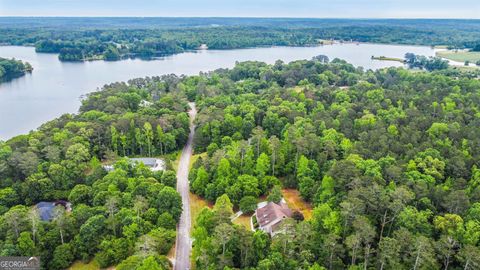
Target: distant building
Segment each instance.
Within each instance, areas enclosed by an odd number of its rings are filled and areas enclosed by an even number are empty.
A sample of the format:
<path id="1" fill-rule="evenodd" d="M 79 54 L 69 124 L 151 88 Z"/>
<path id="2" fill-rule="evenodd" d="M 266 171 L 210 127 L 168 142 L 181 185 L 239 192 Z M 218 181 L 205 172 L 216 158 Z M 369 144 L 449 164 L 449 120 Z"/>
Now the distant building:
<path id="1" fill-rule="evenodd" d="M 162 171 L 166 169 L 165 161 L 163 159 L 151 158 L 129 158 L 129 161 L 133 163 L 134 164 L 138 164 L 142 163 L 153 171 Z M 114 170 L 114 166 L 112 165 L 103 165 L 103 168 L 108 172 L 112 171 Z"/>
<path id="2" fill-rule="evenodd" d="M 288 218 L 292 216 L 292 212 L 284 201 L 279 203 L 281 204 L 277 204 L 273 202 L 268 202 L 265 206 L 258 208 L 255 212 L 255 214 L 260 231 L 261 230 L 273 236 L 278 230 L 280 225 L 284 219 Z"/>
<path id="3" fill-rule="evenodd" d="M 155 103 L 146 100 L 142 100 L 139 105 L 141 107 L 145 107 L 143 108 L 149 107 Z"/>
<path id="4" fill-rule="evenodd" d="M 114 170 L 114 166 L 112 165 L 102 165 L 103 169 L 107 171 L 108 172 L 110 172 Z"/>
<path id="5" fill-rule="evenodd" d="M 197 48 L 200 50 L 208 50 L 208 46 L 206 44 L 202 44 Z"/>
<path id="6" fill-rule="evenodd" d="M 67 212 L 69 212 L 72 210 L 71 205 L 71 203 L 63 200 L 57 200 L 59 201 L 51 202 L 40 202 L 34 207 L 37 207 L 41 221 L 51 221 L 53 218 L 53 213 L 54 209 L 56 206 L 60 206 L 64 207 Z"/>
<path id="7" fill-rule="evenodd" d="M 136 164 L 141 163 L 148 167 L 153 171 L 159 171 L 164 170 L 166 169 L 165 165 L 165 161 L 161 159 L 153 158 L 130 158 L 130 162 L 131 161 Z"/>

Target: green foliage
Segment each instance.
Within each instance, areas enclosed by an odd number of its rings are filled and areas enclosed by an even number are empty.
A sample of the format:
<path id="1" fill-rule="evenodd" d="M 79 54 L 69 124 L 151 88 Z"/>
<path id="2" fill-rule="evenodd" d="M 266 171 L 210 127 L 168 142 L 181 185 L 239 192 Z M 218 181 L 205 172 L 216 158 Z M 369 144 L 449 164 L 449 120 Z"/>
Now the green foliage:
<path id="1" fill-rule="evenodd" d="M 68 197 L 68 199 L 71 203 L 76 205 L 81 203 L 86 204 L 90 204 L 92 199 L 92 188 L 86 185 L 84 185 L 80 184 L 75 186 L 70 193 Z"/>
<path id="2" fill-rule="evenodd" d="M 104 235 L 106 227 L 106 218 L 102 215 L 96 215 L 89 218 L 80 228 L 78 236 L 76 239 L 76 245 L 83 256 L 87 258 L 92 255 L 97 251 L 97 248 L 91 248 L 96 246 L 100 243 L 102 238 L 98 236 Z"/>
<path id="3" fill-rule="evenodd" d="M 31 234 L 32 233 L 26 232 L 22 232 L 17 240 L 18 241 L 17 245 L 17 249 L 22 256 L 32 256 L 37 253 L 36 252 L 35 244 L 32 239 Z"/>
<path id="4" fill-rule="evenodd" d="M 10 80 L 14 78 L 19 77 L 25 75 L 27 71 L 28 72 L 32 71 L 33 69 L 29 63 L 27 62 L 23 62 L 19 60 L 1 58 L 0 56 L 0 81 Z"/>
<path id="5" fill-rule="evenodd" d="M 271 202 L 279 203 L 282 200 L 283 196 L 281 191 L 281 187 L 279 185 L 275 185 L 270 191 L 267 198 L 268 201 Z"/>
<path id="6" fill-rule="evenodd" d="M 226 194 L 225 194 L 217 198 L 215 203 L 214 210 L 217 212 L 224 212 L 230 215 L 233 214 L 233 209 L 232 211 L 233 205 L 229 198 Z"/>
<path id="7" fill-rule="evenodd" d="M 69 267 L 72 263 L 75 257 L 74 256 L 74 251 L 71 244 L 64 244 L 56 247 L 54 252 L 53 254 L 53 258 L 49 265 L 49 268 L 56 270 L 65 269 Z"/>
<path id="8" fill-rule="evenodd" d="M 215 203 L 213 209 L 204 208 L 198 216 L 193 235 L 193 258 L 197 269 L 323 269 L 365 269 L 376 268 L 391 269 L 474 269 L 480 240 L 480 172 L 478 168 L 480 153 L 477 149 L 480 144 L 479 81 L 465 74 L 452 71 L 416 72 L 395 68 L 372 71 L 364 71 L 335 58 L 328 65 L 316 60 L 269 64 L 252 62 L 239 64 L 235 68 L 189 77 L 164 76 L 109 85 L 84 99 L 78 115 L 66 115 L 43 125 L 41 129 L 0 144 L 0 252 L 6 256 L 34 251 L 39 252 L 47 268 L 59 269 L 76 259 L 88 260 L 94 258 L 104 267 L 118 265 L 117 269 L 170 268 L 164 257 L 151 255 L 168 252 L 175 238 L 174 230 L 182 210 L 181 198 L 175 190 L 175 174 L 171 171 L 152 173 L 146 166 L 132 164 L 118 156 L 150 156 L 164 155 L 180 149 L 188 138 L 189 120 L 186 112 L 186 96 L 196 101 L 199 111 L 194 145 L 200 154 L 190 173 L 191 191 Z M 312 217 L 283 219 L 273 237 L 261 231 L 252 232 L 231 223 L 234 208 L 252 212 L 257 198 L 268 195 L 268 201 L 281 202 L 281 186 L 299 189 L 301 196 L 314 207 Z M 71 214 L 57 206 L 52 222 L 40 222 L 30 207 L 42 200 L 54 201 L 67 198 L 73 203 Z M 118 159 L 113 171 L 105 172 L 100 161 Z"/>
<path id="9" fill-rule="evenodd" d="M 101 268 L 105 268 L 109 266 L 115 265 L 122 261 L 123 259 L 127 257 L 130 252 L 130 248 L 127 239 L 123 238 L 118 238 L 111 240 L 104 240 L 100 243 L 99 247 L 100 251 L 95 254 L 95 259 L 98 263 Z"/>
<path id="10" fill-rule="evenodd" d="M 104 51 L 103 55 L 105 60 L 112 61 L 119 60 L 121 57 L 119 50 L 114 46 L 108 46 L 106 50 Z"/>
<path id="11" fill-rule="evenodd" d="M 335 59 L 331 64 L 323 65 L 315 61 L 298 61 L 286 65 L 281 63 L 270 66 L 249 62 L 238 66 L 222 76 L 233 84 L 232 89 L 198 93 L 197 99 L 200 110 L 196 141 L 198 149 L 209 149 L 208 155 L 197 160 L 192 173 L 194 192 L 211 200 L 226 193 L 234 205 L 245 208 L 244 192 L 252 187 L 256 176 L 260 193 L 250 193 L 253 197 L 265 194 L 276 184 L 274 180 L 266 180 L 273 174 L 281 180 L 284 186 L 297 188 L 304 199 L 312 201 L 314 206 L 313 218 L 290 227 L 289 232 L 275 237 L 263 257 L 257 257 L 254 266 L 258 269 L 307 269 L 316 265 L 329 269 L 362 268 L 366 267 L 436 269 L 447 262 L 452 267 L 465 267 L 464 254 L 476 254 L 472 249 L 460 252 L 459 247 L 478 244 L 478 236 L 477 207 L 470 204 L 480 198 L 480 175 L 475 165 L 480 156 L 470 150 L 479 139 L 472 134 L 478 131 L 477 105 L 471 99 L 477 99 L 479 82 L 465 77 L 453 78 L 445 72 L 417 73 L 394 68 L 370 72 L 361 72 Z M 240 261 L 232 259 L 239 250 L 225 238 L 219 239 L 220 235 L 211 235 L 219 226 L 227 237 L 230 229 L 213 221 L 222 215 L 215 211 L 201 217 L 197 232 L 202 238 L 197 249 L 197 268 L 207 269 L 213 265 L 245 268 Z M 251 123 L 247 115 L 252 112 L 257 126 L 233 140 L 231 131 L 211 123 L 241 117 L 244 123 Z M 280 186 L 274 186 L 267 200 L 279 202 L 281 198 Z M 220 87 L 214 79 L 204 82 L 212 87 Z M 308 239 L 298 243 L 293 240 L 300 234 Z M 438 69 L 434 60 L 427 69 Z M 349 81 L 351 75 L 365 82 Z M 286 250 L 294 250 L 298 256 L 293 255 Z M 318 80 L 319 75 L 325 75 L 325 80 Z"/>
<path id="12" fill-rule="evenodd" d="M 174 219 L 178 221 L 180 217 L 182 210 L 182 203 L 181 198 L 177 191 L 171 187 L 165 186 L 160 192 L 154 202 L 154 206 L 156 206 L 160 214 L 161 213 L 167 212 L 171 214 Z"/>
<path id="13" fill-rule="evenodd" d="M 430 71 L 439 70 L 443 70 L 448 68 L 448 60 L 445 60 L 439 57 L 430 57 L 428 58 L 424 56 L 419 56 L 411 53 L 407 53 L 405 56 L 405 62 L 412 68 L 426 69 L 426 70 Z"/>
<path id="14" fill-rule="evenodd" d="M 0 32 L 0 43 L 16 45 L 35 45 L 37 52 L 60 53 L 59 58 L 64 61 L 79 61 L 103 59 L 110 60 L 119 60 L 124 56 L 150 58 L 197 49 L 200 45 L 205 44 L 211 49 L 229 49 L 268 46 L 302 46 L 322 44 L 330 39 L 378 43 L 392 43 L 432 45 L 448 45 L 453 48 L 470 48 L 477 51 L 480 26 L 475 20 L 353 20 L 303 19 L 227 18 L 107 18 L 86 18 L 82 20 L 71 18 L 40 19 L 36 18 L 15 18 L 1 21 L 3 26 Z M 258 74 L 257 70 L 249 69 L 242 74 Z M 329 59 L 318 57 L 316 61 L 326 63 Z"/>
<path id="15" fill-rule="evenodd" d="M 94 257 L 101 267 L 116 265 L 135 253 L 135 244 L 142 235 L 149 235 L 155 242 L 155 251 L 165 254 L 170 250 L 175 239 L 176 220 L 181 212 L 181 200 L 179 194 L 172 188 L 165 185 L 172 185 L 171 172 L 158 173 L 153 177 L 152 171 L 138 168 L 122 160 L 115 164 L 116 169 L 106 174 L 96 158 L 90 159 L 90 151 L 81 142 L 65 147 L 65 161 L 38 169 L 46 171 L 31 174 L 28 178 L 14 186 L 22 192 L 29 195 L 24 198 L 18 197 L 15 188 L 3 188 L 1 192 L 5 213 L 1 216 L 2 238 L 9 240 L 1 245 L 2 254 L 17 254 L 27 256 L 38 255 L 42 256 L 44 265 L 50 269 L 64 269 L 69 267 L 73 261 L 78 259 L 89 260 Z M 41 200 L 56 200 L 66 198 L 67 194 L 74 210 L 68 214 L 62 206 L 55 206 L 52 220 L 41 222 L 35 207 L 29 210 L 23 205 L 8 207 L 19 202 L 33 204 Z M 157 263 L 164 269 L 169 266 L 161 257 Z M 77 184 L 68 182 L 67 179 L 76 179 Z M 63 191 L 74 185 L 70 192 Z M 92 180 L 83 183 L 84 177 Z"/>
<path id="16" fill-rule="evenodd" d="M 240 201 L 239 206 L 241 211 L 247 214 L 251 214 L 256 210 L 257 206 L 257 201 L 256 197 L 252 196 L 244 196 Z"/>

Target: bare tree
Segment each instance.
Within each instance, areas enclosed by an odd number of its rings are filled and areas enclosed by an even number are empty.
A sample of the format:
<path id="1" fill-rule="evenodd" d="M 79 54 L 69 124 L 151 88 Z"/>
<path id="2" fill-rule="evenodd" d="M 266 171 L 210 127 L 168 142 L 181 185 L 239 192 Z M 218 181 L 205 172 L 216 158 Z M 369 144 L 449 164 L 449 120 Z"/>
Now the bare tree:
<path id="1" fill-rule="evenodd" d="M 281 144 L 279 139 L 275 136 L 271 136 L 269 140 L 272 151 L 272 160 L 271 158 L 272 166 L 272 176 L 275 176 L 275 167 L 277 160 L 277 155 Z"/>
<path id="2" fill-rule="evenodd" d="M 116 235 L 116 225 L 115 214 L 118 210 L 118 198 L 114 196 L 108 198 L 105 204 L 105 206 L 107 209 L 109 217 L 109 223 L 110 221 L 112 228 L 113 233 L 114 231 L 114 235 Z"/>
<path id="3" fill-rule="evenodd" d="M 40 215 L 37 207 L 33 207 L 29 212 L 28 218 L 30 222 L 32 231 L 33 242 L 36 243 L 36 236 L 38 231 L 38 227 L 40 222 Z"/>
<path id="4" fill-rule="evenodd" d="M 141 212 L 145 211 L 148 207 L 148 201 L 142 196 L 137 195 L 134 204 L 134 210 L 135 210 L 137 214 L 137 218 L 139 218 L 140 212 Z"/>
<path id="5" fill-rule="evenodd" d="M 60 232 L 61 242 L 63 245 L 64 243 L 64 230 L 67 223 L 67 218 L 65 208 L 61 205 L 56 205 L 53 211 L 53 221 L 57 226 Z"/>
<path id="6" fill-rule="evenodd" d="M 141 256 L 145 258 L 152 254 L 156 254 L 156 244 L 155 240 L 152 236 L 148 235 L 144 235 L 139 238 L 139 240 L 136 245 L 136 249 L 137 251 Z"/>

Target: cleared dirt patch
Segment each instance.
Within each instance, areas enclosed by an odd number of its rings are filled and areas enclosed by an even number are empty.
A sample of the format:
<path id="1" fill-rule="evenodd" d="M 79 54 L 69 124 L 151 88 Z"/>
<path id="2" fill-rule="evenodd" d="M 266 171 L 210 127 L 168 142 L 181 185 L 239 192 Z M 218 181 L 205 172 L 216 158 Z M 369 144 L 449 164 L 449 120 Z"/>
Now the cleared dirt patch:
<path id="1" fill-rule="evenodd" d="M 190 193 L 190 201 L 191 217 L 192 223 L 191 221 L 192 229 L 194 226 L 197 218 L 202 209 L 205 207 L 213 208 L 213 204 L 205 200 L 197 195 Z"/>
<path id="2" fill-rule="evenodd" d="M 242 215 L 233 220 L 233 223 L 239 225 L 243 226 L 248 230 L 250 231 L 251 229 L 250 221 L 251 217 L 251 215 L 244 215 L 246 214 Z"/>
<path id="3" fill-rule="evenodd" d="M 310 203 L 308 203 L 302 199 L 298 190 L 292 189 L 283 189 L 282 191 L 284 198 L 286 201 L 288 206 L 294 211 L 296 210 L 301 212 L 304 216 L 306 220 L 307 220 L 311 219 L 313 207 Z"/>

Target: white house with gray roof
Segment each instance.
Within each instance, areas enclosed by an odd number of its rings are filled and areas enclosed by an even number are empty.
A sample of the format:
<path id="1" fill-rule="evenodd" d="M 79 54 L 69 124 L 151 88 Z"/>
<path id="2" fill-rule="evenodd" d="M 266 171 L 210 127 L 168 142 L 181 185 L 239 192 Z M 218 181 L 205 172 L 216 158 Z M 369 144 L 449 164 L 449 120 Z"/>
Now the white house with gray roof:
<path id="1" fill-rule="evenodd" d="M 133 164 L 138 164 L 142 163 L 153 171 L 162 171 L 166 170 L 166 165 L 164 160 L 163 159 L 153 158 L 128 158 L 129 161 Z M 108 172 L 112 171 L 114 170 L 114 166 L 112 165 L 104 165 L 103 168 Z"/>

